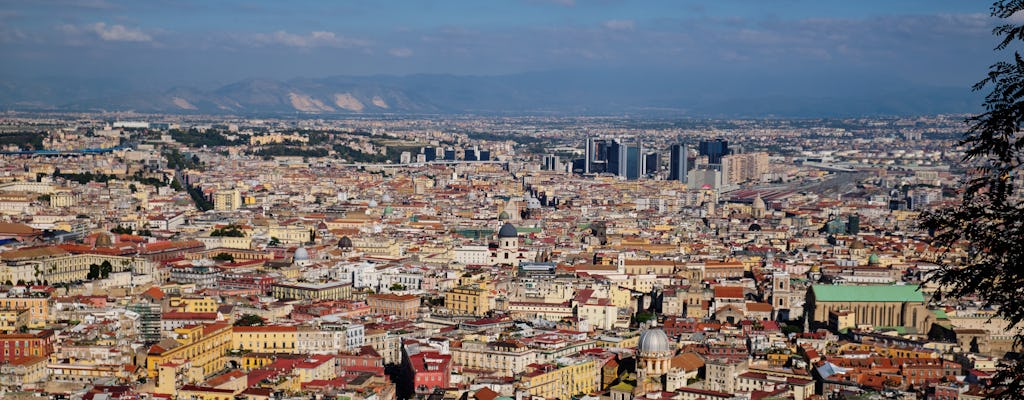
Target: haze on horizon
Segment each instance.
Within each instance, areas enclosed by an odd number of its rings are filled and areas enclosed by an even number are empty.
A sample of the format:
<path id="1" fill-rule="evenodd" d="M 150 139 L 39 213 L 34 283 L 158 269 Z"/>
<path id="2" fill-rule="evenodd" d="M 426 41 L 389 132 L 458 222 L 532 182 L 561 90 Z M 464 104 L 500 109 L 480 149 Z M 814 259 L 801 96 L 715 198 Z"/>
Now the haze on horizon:
<path id="1" fill-rule="evenodd" d="M 671 0 L 643 2 L 610 0 L 384 1 L 366 2 L 176 1 L 72 0 L 4 1 L 0 7 L 0 45 L 5 56 L 0 71 L 7 79 L 48 77 L 113 78 L 164 84 L 197 82 L 224 83 L 247 77 L 286 78 L 349 75 L 440 73 L 462 75 L 489 75 L 551 70 L 605 69 L 628 71 L 663 70 L 685 73 L 756 72 L 780 76 L 824 70 L 858 71 L 939 86 L 964 86 L 978 79 L 993 58 L 987 3 L 950 0 L 908 1 L 732 0 L 713 2 Z"/>

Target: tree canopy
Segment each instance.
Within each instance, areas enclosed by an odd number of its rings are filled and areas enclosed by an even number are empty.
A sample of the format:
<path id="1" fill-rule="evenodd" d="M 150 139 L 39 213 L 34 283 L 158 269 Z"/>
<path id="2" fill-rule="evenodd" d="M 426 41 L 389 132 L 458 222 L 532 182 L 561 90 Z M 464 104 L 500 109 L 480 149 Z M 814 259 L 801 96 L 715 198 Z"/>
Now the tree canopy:
<path id="1" fill-rule="evenodd" d="M 923 214 L 921 222 L 932 234 L 932 243 L 947 250 L 940 262 L 940 268 L 930 279 L 939 285 L 936 299 L 951 299 L 980 295 L 985 305 L 996 310 L 996 314 L 1010 323 L 1009 331 L 1016 331 L 1015 342 L 1018 346 L 1024 345 L 1024 334 L 1020 330 L 1024 317 L 1024 219 L 1024 206 L 1021 176 L 1024 159 L 1024 136 L 1020 130 L 1024 120 L 1024 57 L 1015 49 L 1010 61 L 1001 61 L 990 66 L 987 76 L 973 87 L 975 91 L 990 90 L 984 100 L 984 112 L 966 119 L 970 127 L 959 143 L 966 149 L 963 159 L 969 172 L 963 183 L 961 199 L 958 204 Z M 1003 51 L 1021 44 L 1024 39 L 1024 25 L 1014 24 L 1012 17 L 1024 9 L 1024 2 L 1017 0 L 999 0 L 992 5 L 991 14 L 1005 22 L 992 31 L 999 41 L 994 50 Z M 996 376 L 994 397 L 1002 399 L 1024 399 L 1024 362 L 1004 359 Z"/>

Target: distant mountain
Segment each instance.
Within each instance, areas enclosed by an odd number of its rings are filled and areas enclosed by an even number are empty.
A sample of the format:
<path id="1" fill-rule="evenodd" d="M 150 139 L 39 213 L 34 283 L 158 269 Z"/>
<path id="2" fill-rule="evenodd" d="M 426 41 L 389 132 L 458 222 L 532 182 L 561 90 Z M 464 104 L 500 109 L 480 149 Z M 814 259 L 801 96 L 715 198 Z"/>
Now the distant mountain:
<path id="1" fill-rule="evenodd" d="M 305 78 L 283 81 L 268 79 L 247 79 L 210 89 L 179 86 L 164 90 L 143 90 L 115 80 L 43 79 L 0 82 L 0 108 L 18 110 L 114 111 L 256 115 L 268 114 L 350 115 L 355 114 L 472 114 L 495 115 L 630 115 L 708 117 L 819 117 L 961 113 L 977 111 L 981 97 L 965 88 L 928 86 L 861 76 L 813 76 L 798 80 L 740 74 L 712 79 L 696 74 L 651 73 L 645 74 L 610 71 L 550 71 L 496 76 L 461 76 L 437 74 L 398 76 L 337 76 L 313 79 Z"/>

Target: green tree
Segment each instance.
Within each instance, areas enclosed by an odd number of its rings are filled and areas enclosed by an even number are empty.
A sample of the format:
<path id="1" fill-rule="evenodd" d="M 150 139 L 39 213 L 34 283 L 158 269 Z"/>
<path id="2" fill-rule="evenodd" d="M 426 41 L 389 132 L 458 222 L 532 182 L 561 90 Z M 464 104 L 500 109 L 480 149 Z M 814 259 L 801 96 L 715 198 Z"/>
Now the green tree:
<path id="1" fill-rule="evenodd" d="M 219 253 L 213 257 L 212 258 L 213 260 L 220 261 L 234 262 L 234 258 L 231 254 L 225 253 L 221 252 L 223 253 Z"/>
<path id="2" fill-rule="evenodd" d="M 948 250 L 939 262 L 941 268 L 929 278 L 937 284 L 936 300 L 978 295 L 983 297 L 985 306 L 995 309 L 996 315 L 1009 322 L 1008 332 L 1016 332 L 1015 341 L 1018 346 L 1024 345 L 1024 335 L 1019 328 L 1024 320 L 1024 300 L 1019 289 L 1024 287 L 1024 205 L 1021 181 L 1024 158 L 1024 133 L 1021 128 L 1024 123 L 1024 57 L 1017 51 L 1013 51 L 1012 60 L 998 62 L 990 66 L 987 77 L 974 86 L 975 91 L 991 88 L 984 101 L 984 113 L 968 118 L 969 129 L 959 142 L 966 150 L 963 160 L 971 171 L 965 180 L 959 204 L 923 214 L 921 222 L 932 234 L 931 242 L 935 245 Z M 1004 21 L 992 31 L 1000 40 L 995 50 L 1000 51 L 1024 41 L 1024 25 L 1016 24 L 1012 18 L 1024 11 L 1024 0 L 999 0 L 992 5 L 991 15 Z M 1024 400 L 1024 361 L 1003 361 L 994 379 L 994 386 L 1002 391 L 993 398 Z"/>
<path id="3" fill-rule="evenodd" d="M 271 237 L 271 238 L 268 243 L 268 246 L 276 246 L 280 245 L 280 240 L 276 237 Z"/>
<path id="4" fill-rule="evenodd" d="M 406 289 L 407 288 L 403 285 L 399 283 L 395 283 L 391 285 L 389 289 L 392 291 L 401 291 Z"/>
<path id="5" fill-rule="evenodd" d="M 237 319 L 234 323 L 234 326 L 262 326 L 266 324 L 266 320 L 259 316 L 252 314 L 244 314 Z"/>
<path id="6" fill-rule="evenodd" d="M 87 279 L 92 280 L 99 278 L 100 274 L 100 266 L 94 263 L 89 265 L 89 271 L 87 274 Z"/>
<path id="7" fill-rule="evenodd" d="M 112 271 L 112 264 L 108 261 L 106 260 L 101 263 L 99 267 L 100 277 L 104 279 L 108 277 Z"/>

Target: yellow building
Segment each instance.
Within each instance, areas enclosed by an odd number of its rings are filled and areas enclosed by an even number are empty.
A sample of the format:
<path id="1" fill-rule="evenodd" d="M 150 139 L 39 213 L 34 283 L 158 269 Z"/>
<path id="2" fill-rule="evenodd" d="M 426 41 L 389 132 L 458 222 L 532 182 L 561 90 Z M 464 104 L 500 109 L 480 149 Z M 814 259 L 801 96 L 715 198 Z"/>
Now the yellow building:
<path id="1" fill-rule="evenodd" d="M 290 353 L 295 352 L 296 344 L 297 328 L 293 326 L 235 326 L 232 330 L 232 349 L 246 350 L 248 351 L 268 353 Z"/>
<path id="2" fill-rule="evenodd" d="M 19 310 L 0 310 L 0 333 L 13 333 L 24 327 L 28 326 L 30 319 L 30 311 L 27 309 L 21 309 Z"/>
<path id="3" fill-rule="evenodd" d="M 219 306 L 217 301 L 210 297 L 172 297 L 170 300 L 170 306 L 172 307 L 181 309 L 181 311 L 189 313 L 216 313 Z"/>
<path id="4" fill-rule="evenodd" d="M 13 359 L 0 365 L 0 392 L 4 389 L 8 391 L 20 391 L 28 389 L 34 389 L 44 384 L 48 374 L 48 370 L 47 365 L 48 357 L 44 356 L 27 356 Z"/>
<path id="5" fill-rule="evenodd" d="M 231 349 L 232 341 L 232 326 L 227 323 L 216 323 L 175 329 L 179 339 L 169 339 L 152 346 L 146 359 L 147 373 L 148 377 L 153 378 L 157 377 L 159 365 L 166 363 L 174 363 L 182 366 L 189 365 L 196 370 L 195 375 L 209 376 L 222 369 L 226 363 L 224 354 Z M 175 369 L 176 374 L 182 372 Z"/>
<path id="6" fill-rule="evenodd" d="M 281 243 L 305 243 L 311 241 L 311 230 L 303 225 L 294 225 L 283 226 L 277 225 L 271 225 L 268 229 L 268 236 L 278 239 Z"/>
<path id="7" fill-rule="evenodd" d="M 214 210 L 221 211 L 229 211 L 236 210 L 241 207 L 242 203 L 241 193 L 237 190 L 218 190 L 214 195 Z"/>
<path id="8" fill-rule="evenodd" d="M 467 285 L 455 288 L 445 293 L 445 306 L 453 313 L 459 315 L 482 315 L 490 310 L 488 290 L 482 288 Z"/>
<path id="9" fill-rule="evenodd" d="M 39 328 L 44 327 L 49 318 L 49 298 L 31 297 L 10 297 L 6 298 L 0 298 L 0 310 L 10 311 L 29 310 L 27 326 L 31 328 Z M 5 317 L 0 317 L 2 319 L 10 318 L 10 316 Z"/>
<path id="10" fill-rule="evenodd" d="M 564 365 L 546 364 L 536 367 L 522 375 L 519 380 L 520 389 L 534 396 L 551 399 L 552 398 L 568 399 L 580 394 L 589 394 L 599 390 L 598 384 L 599 368 L 595 360 L 588 358 L 581 358 L 572 361 L 570 364 Z"/>

